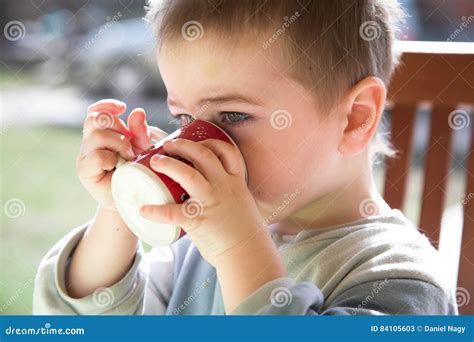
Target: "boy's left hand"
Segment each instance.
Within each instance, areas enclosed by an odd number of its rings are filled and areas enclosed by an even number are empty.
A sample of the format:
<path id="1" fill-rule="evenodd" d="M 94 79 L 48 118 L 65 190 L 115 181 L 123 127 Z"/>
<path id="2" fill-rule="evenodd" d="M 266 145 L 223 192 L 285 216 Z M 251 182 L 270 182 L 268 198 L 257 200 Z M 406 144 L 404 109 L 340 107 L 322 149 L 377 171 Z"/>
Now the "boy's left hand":
<path id="1" fill-rule="evenodd" d="M 165 144 L 164 149 L 170 156 L 178 156 L 193 163 L 194 168 L 181 161 L 171 157 L 159 156 L 152 158 L 150 165 L 155 171 L 165 174 L 181 185 L 191 197 L 182 204 L 146 205 L 142 208 L 141 212 L 144 217 L 150 220 L 162 223 L 176 224 L 184 229 L 199 250 L 204 259 L 214 266 L 238 245 L 245 243 L 266 230 L 256 203 L 247 186 L 245 178 L 245 167 L 242 156 L 237 148 L 225 142 L 215 139 L 209 139 L 199 142 L 183 139 L 176 139 Z"/>

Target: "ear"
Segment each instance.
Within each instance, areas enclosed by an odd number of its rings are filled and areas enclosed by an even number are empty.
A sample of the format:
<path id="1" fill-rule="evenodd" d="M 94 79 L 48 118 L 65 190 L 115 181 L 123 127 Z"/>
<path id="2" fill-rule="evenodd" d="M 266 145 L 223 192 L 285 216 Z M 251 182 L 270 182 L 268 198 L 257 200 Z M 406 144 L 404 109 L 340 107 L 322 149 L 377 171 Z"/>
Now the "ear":
<path id="1" fill-rule="evenodd" d="M 375 133 L 383 111 L 386 95 L 386 88 L 383 82 L 377 77 L 367 77 L 356 84 L 349 92 L 345 98 L 342 108 L 344 108 L 345 124 L 344 131 L 338 149 L 343 155 L 350 156 L 357 155 L 365 150 Z"/>

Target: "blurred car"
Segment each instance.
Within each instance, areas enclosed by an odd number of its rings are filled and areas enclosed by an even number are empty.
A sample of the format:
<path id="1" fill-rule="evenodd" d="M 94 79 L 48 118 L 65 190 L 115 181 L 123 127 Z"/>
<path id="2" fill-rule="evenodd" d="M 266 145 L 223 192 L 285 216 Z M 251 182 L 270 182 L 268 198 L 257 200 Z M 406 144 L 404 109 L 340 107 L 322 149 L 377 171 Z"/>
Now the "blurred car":
<path id="1" fill-rule="evenodd" d="M 127 96 L 133 93 L 143 95 L 164 95 L 166 91 L 157 66 L 154 37 L 147 23 L 140 18 L 116 21 L 112 20 L 101 26 L 90 30 L 83 38 L 79 39 L 76 49 L 72 51 L 69 57 L 71 61 L 70 65 L 69 76 L 72 82 L 79 85 L 85 92 L 97 93 L 121 97 Z"/>

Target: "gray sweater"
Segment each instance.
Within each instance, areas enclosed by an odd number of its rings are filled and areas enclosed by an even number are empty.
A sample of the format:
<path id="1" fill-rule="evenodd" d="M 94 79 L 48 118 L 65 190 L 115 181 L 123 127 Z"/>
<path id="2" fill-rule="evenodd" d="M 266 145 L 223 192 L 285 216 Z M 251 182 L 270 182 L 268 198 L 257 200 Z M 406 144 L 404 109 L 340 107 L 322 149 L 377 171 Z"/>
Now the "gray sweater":
<path id="1" fill-rule="evenodd" d="M 68 296 L 65 275 L 71 255 L 86 230 L 89 223 L 75 229 L 58 242 L 41 261 L 35 282 L 33 310 L 34 314 L 98 315 L 103 314 L 138 315 L 222 315 L 227 314 L 244 315 L 457 315 L 457 309 L 452 289 L 447 286 L 447 279 L 441 258 L 425 237 L 397 210 L 393 210 L 391 215 L 374 217 L 325 229 L 303 231 L 295 235 L 272 235 L 288 271 L 288 276 L 276 279 L 262 286 L 247 298 L 233 312 L 225 312 L 215 268 L 206 262 L 188 237 L 184 237 L 169 247 L 154 248 L 150 253 L 144 253 L 142 247 L 138 247 L 132 267 L 120 281 L 108 288 L 100 288 L 88 296 L 78 299 Z"/>

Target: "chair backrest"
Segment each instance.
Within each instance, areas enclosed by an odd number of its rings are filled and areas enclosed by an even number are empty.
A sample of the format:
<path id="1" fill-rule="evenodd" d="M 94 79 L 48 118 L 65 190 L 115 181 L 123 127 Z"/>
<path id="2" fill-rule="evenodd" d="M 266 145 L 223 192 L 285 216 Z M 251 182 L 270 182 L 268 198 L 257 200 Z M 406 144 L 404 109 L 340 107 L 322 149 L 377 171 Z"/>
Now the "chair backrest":
<path id="1" fill-rule="evenodd" d="M 470 294 L 474 294 L 474 119 L 472 112 L 474 101 L 474 44 L 464 43 L 400 42 L 397 47 L 403 52 L 401 60 L 402 64 L 395 74 L 390 86 L 388 100 L 392 108 L 391 136 L 393 144 L 399 152 L 398 158 L 390 160 L 387 164 L 384 192 L 384 197 L 391 207 L 402 209 L 407 195 L 407 182 L 413 149 L 415 114 L 420 105 L 430 110 L 431 116 L 429 132 L 429 142 L 424 154 L 424 181 L 422 193 L 420 218 L 418 225 L 438 248 L 441 223 L 444 208 L 448 179 L 451 173 L 450 167 L 453 158 L 452 145 L 453 137 L 459 130 L 468 131 L 470 143 L 468 152 L 458 166 L 466 174 L 466 187 L 464 196 L 461 200 L 463 208 L 463 228 L 457 290 L 456 295 L 461 314 L 474 314 L 474 299 L 470 301 Z"/>

